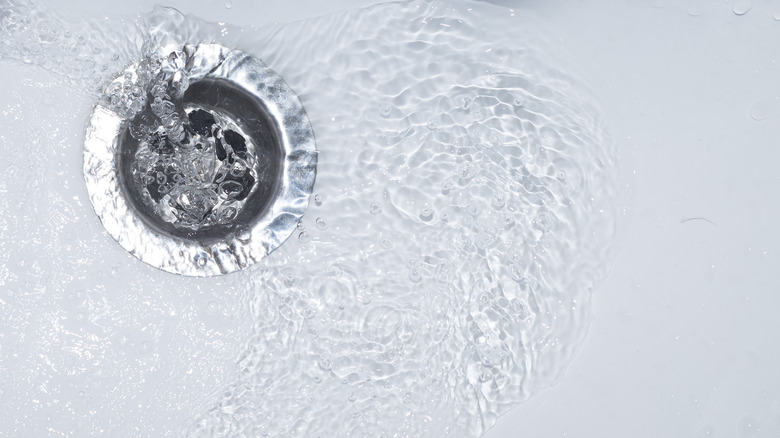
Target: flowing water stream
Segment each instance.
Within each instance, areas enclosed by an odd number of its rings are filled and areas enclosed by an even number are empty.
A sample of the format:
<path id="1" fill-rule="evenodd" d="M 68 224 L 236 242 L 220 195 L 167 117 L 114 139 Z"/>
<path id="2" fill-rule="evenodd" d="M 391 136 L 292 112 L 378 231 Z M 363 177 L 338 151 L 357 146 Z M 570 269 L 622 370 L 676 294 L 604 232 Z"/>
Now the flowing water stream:
<path id="1" fill-rule="evenodd" d="M 211 41 L 254 54 L 283 76 L 305 105 L 317 140 L 319 163 L 313 201 L 293 236 L 266 259 L 244 272 L 206 279 L 184 278 L 158 271 L 127 255 L 110 267 L 101 255 L 123 251 L 102 230 L 83 190 L 66 186 L 83 182 L 80 175 L 63 175 L 61 157 L 80 157 L 80 133 L 59 131 L 60 120 L 16 110 L 27 117 L 1 139 L 7 159 L 0 167 L 0 254 L 1 371 L 4 426 L 16 434 L 33 431 L 77 436 L 122 430 L 132 435 L 251 436 L 479 436 L 504 412 L 558 380 L 586 334 L 591 291 L 606 277 L 614 253 L 618 224 L 627 203 L 615 147 L 595 100 L 531 19 L 516 11 L 468 1 L 418 1 L 390 3 L 259 29 L 212 23 L 162 7 L 138 16 L 86 21 L 60 19 L 55 6 L 5 0 L 0 2 L 0 55 L 5 63 L 24 61 L 49 71 L 87 111 L 114 76 L 161 45 Z M 13 145 L 23 141 L 32 149 L 52 148 L 51 157 L 30 163 Z M 50 92 L 39 83 L 23 98 L 30 100 Z M 148 98 L 149 89 L 121 98 Z"/>

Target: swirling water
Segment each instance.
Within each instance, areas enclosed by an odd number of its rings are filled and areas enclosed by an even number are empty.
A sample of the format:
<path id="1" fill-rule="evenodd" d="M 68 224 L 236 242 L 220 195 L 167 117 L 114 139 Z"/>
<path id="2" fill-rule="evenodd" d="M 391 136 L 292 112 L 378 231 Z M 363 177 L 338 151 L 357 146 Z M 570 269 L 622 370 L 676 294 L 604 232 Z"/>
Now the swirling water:
<path id="1" fill-rule="evenodd" d="M 549 54 L 555 47 L 539 36 L 538 25 L 518 12 L 465 1 L 419 1 L 390 3 L 262 29 L 242 28 L 208 22 L 164 8 L 134 18 L 84 24 L 66 21 L 42 7 L 8 0 L 0 3 L 0 55 L 41 66 L 93 99 L 113 76 L 160 44 L 211 41 L 256 54 L 285 78 L 304 103 L 316 135 L 320 157 L 314 199 L 292 238 L 256 267 L 223 278 L 187 279 L 158 272 L 127 255 L 119 266 L 107 266 L 100 253 L 122 252 L 101 230 L 85 198 L 51 186 L 57 179 L 40 169 L 29 179 L 13 164 L 0 173 L 0 194 L 20 189 L 23 197 L 47 200 L 47 215 L 22 211 L 1 223 L 3 339 L 11 340 L 0 351 L 0 369 L 11 383 L 3 384 L 3 417 L 15 418 L 11 432 L 43 431 L 80 435 L 120 430 L 132 435 L 247 436 L 480 436 L 498 417 L 542 388 L 556 383 L 585 336 L 591 291 L 606 275 L 614 253 L 616 229 L 624 203 L 616 151 L 597 107 L 581 82 Z M 54 137 L 63 154 L 80 154 L 79 144 Z M 34 258 L 36 252 L 64 255 L 56 260 Z M 3 211 L 13 208 L 14 198 L 0 197 Z M 52 430 L 35 428 L 44 417 L 55 425 Z"/>

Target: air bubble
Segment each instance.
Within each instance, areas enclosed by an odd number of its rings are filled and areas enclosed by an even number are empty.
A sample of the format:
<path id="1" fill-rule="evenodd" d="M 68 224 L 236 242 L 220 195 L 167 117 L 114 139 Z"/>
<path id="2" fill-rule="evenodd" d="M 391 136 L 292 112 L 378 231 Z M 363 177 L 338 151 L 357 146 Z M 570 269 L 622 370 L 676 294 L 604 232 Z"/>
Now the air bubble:
<path id="1" fill-rule="evenodd" d="M 321 195 L 318 194 L 314 196 L 314 199 L 315 205 L 320 206 L 321 206 L 323 201 Z"/>
<path id="2" fill-rule="evenodd" d="M 487 371 L 483 371 L 479 376 L 480 383 L 481 382 L 487 382 L 491 380 L 493 376 L 491 372 Z"/>
<path id="3" fill-rule="evenodd" d="M 320 217 L 321 218 L 317 218 L 315 222 L 316 226 L 319 230 L 324 230 L 328 228 L 328 224 L 326 220 L 324 218 Z"/>
<path id="4" fill-rule="evenodd" d="M 215 315 L 218 311 L 219 309 L 219 305 L 218 303 L 214 301 L 210 301 L 207 306 L 207 313 L 211 315 Z"/>
<path id="5" fill-rule="evenodd" d="M 495 209 L 499 210 L 499 209 L 503 208 L 506 202 L 506 195 L 503 193 L 496 192 L 498 193 L 494 193 L 491 197 L 491 206 Z"/>
<path id="6" fill-rule="evenodd" d="M 469 214 L 473 217 L 478 217 L 481 211 L 480 207 L 476 202 L 472 202 L 474 203 L 469 204 L 466 209 Z"/>
<path id="7" fill-rule="evenodd" d="M 511 301 L 511 308 L 514 313 L 519 315 L 523 315 L 525 311 L 525 307 L 521 301 L 516 298 Z"/>
<path id="8" fill-rule="evenodd" d="M 427 203 L 421 208 L 419 215 L 419 218 L 424 221 L 428 221 L 432 219 L 433 217 L 434 212 L 432 207 Z"/>
<path id="9" fill-rule="evenodd" d="M 332 366 L 332 364 L 330 360 L 324 358 L 319 360 L 318 364 L 321 369 L 326 371 L 331 370 Z"/>
<path id="10" fill-rule="evenodd" d="M 392 249 L 393 248 L 393 244 L 391 240 L 385 238 L 380 241 L 380 245 L 383 249 L 388 250 Z"/>
<path id="11" fill-rule="evenodd" d="M 374 215 L 378 215 L 382 212 L 382 208 L 380 204 L 375 202 L 370 205 L 369 210 L 370 214 Z"/>
<path id="12" fill-rule="evenodd" d="M 411 269 L 408 276 L 410 280 L 414 283 L 418 283 L 422 280 L 422 276 L 418 269 Z"/>
<path id="13" fill-rule="evenodd" d="M 469 180 L 475 176 L 476 172 L 476 167 L 471 163 L 464 163 L 458 168 L 457 173 L 458 177 L 464 182 Z"/>
<path id="14" fill-rule="evenodd" d="M 524 272 L 523 271 L 520 267 L 516 265 L 512 265 L 510 268 L 510 274 L 514 280 L 520 282 L 525 280 Z"/>
<path id="15" fill-rule="evenodd" d="M 547 231 L 551 229 L 552 223 L 552 218 L 546 213 L 540 213 L 534 220 L 534 225 L 539 229 L 543 231 Z"/>
<path id="16" fill-rule="evenodd" d="M 233 6 L 232 2 L 230 1 L 226 1 L 224 5 L 226 9 L 231 9 Z"/>
<path id="17" fill-rule="evenodd" d="M 199 253 L 201 254 L 196 255 L 195 260 L 196 264 L 200 267 L 204 267 L 207 263 L 207 255 L 203 253 Z"/>
<path id="18" fill-rule="evenodd" d="M 559 170 L 556 175 L 556 177 L 560 182 L 564 182 L 566 181 L 567 175 L 565 171 L 563 170 Z"/>
<path id="19" fill-rule="evenodd" d="M 389 117 L 391 115 L 392 109 L 391 107 L 387 105 L 384 105 L 380 107 L 380 115 L 385 118 Z"/>
<path id="20" fill-rule="evenodd" d="M 311 241 L 312 239 L 311 235 L 308 232 L 304 231 L 298 235 L 298 238 L 299 242 L 303 243 L 307 243 Z"/>
<path id="21" fill-rule="evenodd" d="M 434 131 L 438 129 L 437 125 L 433 122 L 431 121 L 426 124 L 427 129 L 431 131 Z"/>
<path id="22" fill-rule="evenodd" d="M 442 194 L 448 194 L 451 190 L 454 184 L 452 180 L 450 179 L 445 179 L 441 184 L 441 190 Z"/>
<path id="23" fill-rule="evenodd" d="M 468 97 L 462 97 L 460 100 L 460 108 L 466 110 L 470 107 L 471 103 L 471 99 Z"/>
<path id="24" fill-rule="evenodd" d="M 513 105 L 517 107 L 523 107 L 525 103 L 525 99 L 523 97 L 517 96 L 513 101 Z"/>

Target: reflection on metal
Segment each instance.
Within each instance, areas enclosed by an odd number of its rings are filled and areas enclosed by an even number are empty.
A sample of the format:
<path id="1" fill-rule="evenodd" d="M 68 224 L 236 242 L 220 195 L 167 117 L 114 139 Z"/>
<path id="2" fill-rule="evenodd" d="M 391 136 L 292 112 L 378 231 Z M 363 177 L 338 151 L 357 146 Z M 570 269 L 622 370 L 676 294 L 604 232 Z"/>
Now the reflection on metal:
<path id="1" fill-rule="evenodd" d="M 194 137 L 200 128 L 205 136 L 230 140 L 226 126 L 245 136 L 254 157 L 241 162 L 251 164 L 251 176 L 247 173 L 242 181 L 246 187 L 226 202 L 235 202 L 227 220 L 206 222 L 201 226 L 182 226 L 149 206 L 161 202 L 157 187 L 139 185 L 138 162 L 139 151 L 146 147 L 131 130 L 133 120 L 142 109 L 123 110 L 112 104 L 109 88 L 93 112 L 86 133 L 84 155 L 84 173 L 91 202 L 108 233 L 128 251 L 146 263 L 172 273 L 194 276 L 220 275 L 243 269 L 260 260 L 282 244 L 291 234 L 307 208 L 316 175 L 317 155 L 313 133 L 302 103 L 282 78 L 259 60 L 243 52 L 211 43 L 159 51 L 158 59 L 167 58 L 175 53 L 186 55 L 181 67 L 188 80 L 179 97 L 183 115 L 190 114 L 185 127 Z M 124 78 L 143 78 L 148 61 L 140 61 L 125 69 Z M 224 125 L 213 124 L 213 129 L 196 125 L 197 118 L 192 114 L 215 115 Z M 227 160 L 224 146 L 217 146 L 215 162 Z M 179 205 L 167 198 L 166 205 L 176 216 Z M 236 147 L 228 150 L 230 154 L 236 153 Z"/>

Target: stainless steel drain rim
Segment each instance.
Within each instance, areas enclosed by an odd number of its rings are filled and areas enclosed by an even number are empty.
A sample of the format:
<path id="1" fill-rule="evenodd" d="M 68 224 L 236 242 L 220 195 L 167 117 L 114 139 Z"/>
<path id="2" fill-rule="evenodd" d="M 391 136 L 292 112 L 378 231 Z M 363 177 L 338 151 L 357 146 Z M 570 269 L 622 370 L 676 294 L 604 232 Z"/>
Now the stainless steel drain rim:
<path id="1" fill-rule="evenodd" d="M 293 232 L 308 206 L 316 175 L 317 155 L 314 135 L 305 111 L 298 97 L 279 75 L 259 60 L 239 50 L 231 50 L 216 44 L 202 44 L 183 48 L 191 57 L 188 67 L 190 86 L 200 81 L 216 81 L 242 93 L 263 109 L 280 148 L 280 175 L 267 207 L 255 216 L 241 218 L 215 233 L 172 233 L 150 224 L 149 216 L 133 202 L 120 177 L 120 156 L 123 146 L 122 138 L 127 128 L 127 120 L 103 102 L 94 107 L 86 132 L 84 147 L 84 174 L 90 200 L 105 229 L 121 246 L 145 263 L 172 273 L 193 276 L 209 276 L 229 273 L 244 269 L 260 260 L 282 244 Z M 127 68 L 126 73 L 139 69 L 139 62 Z M 171 47 L 160 50 L 163 55 L 171 52 Z"/>

